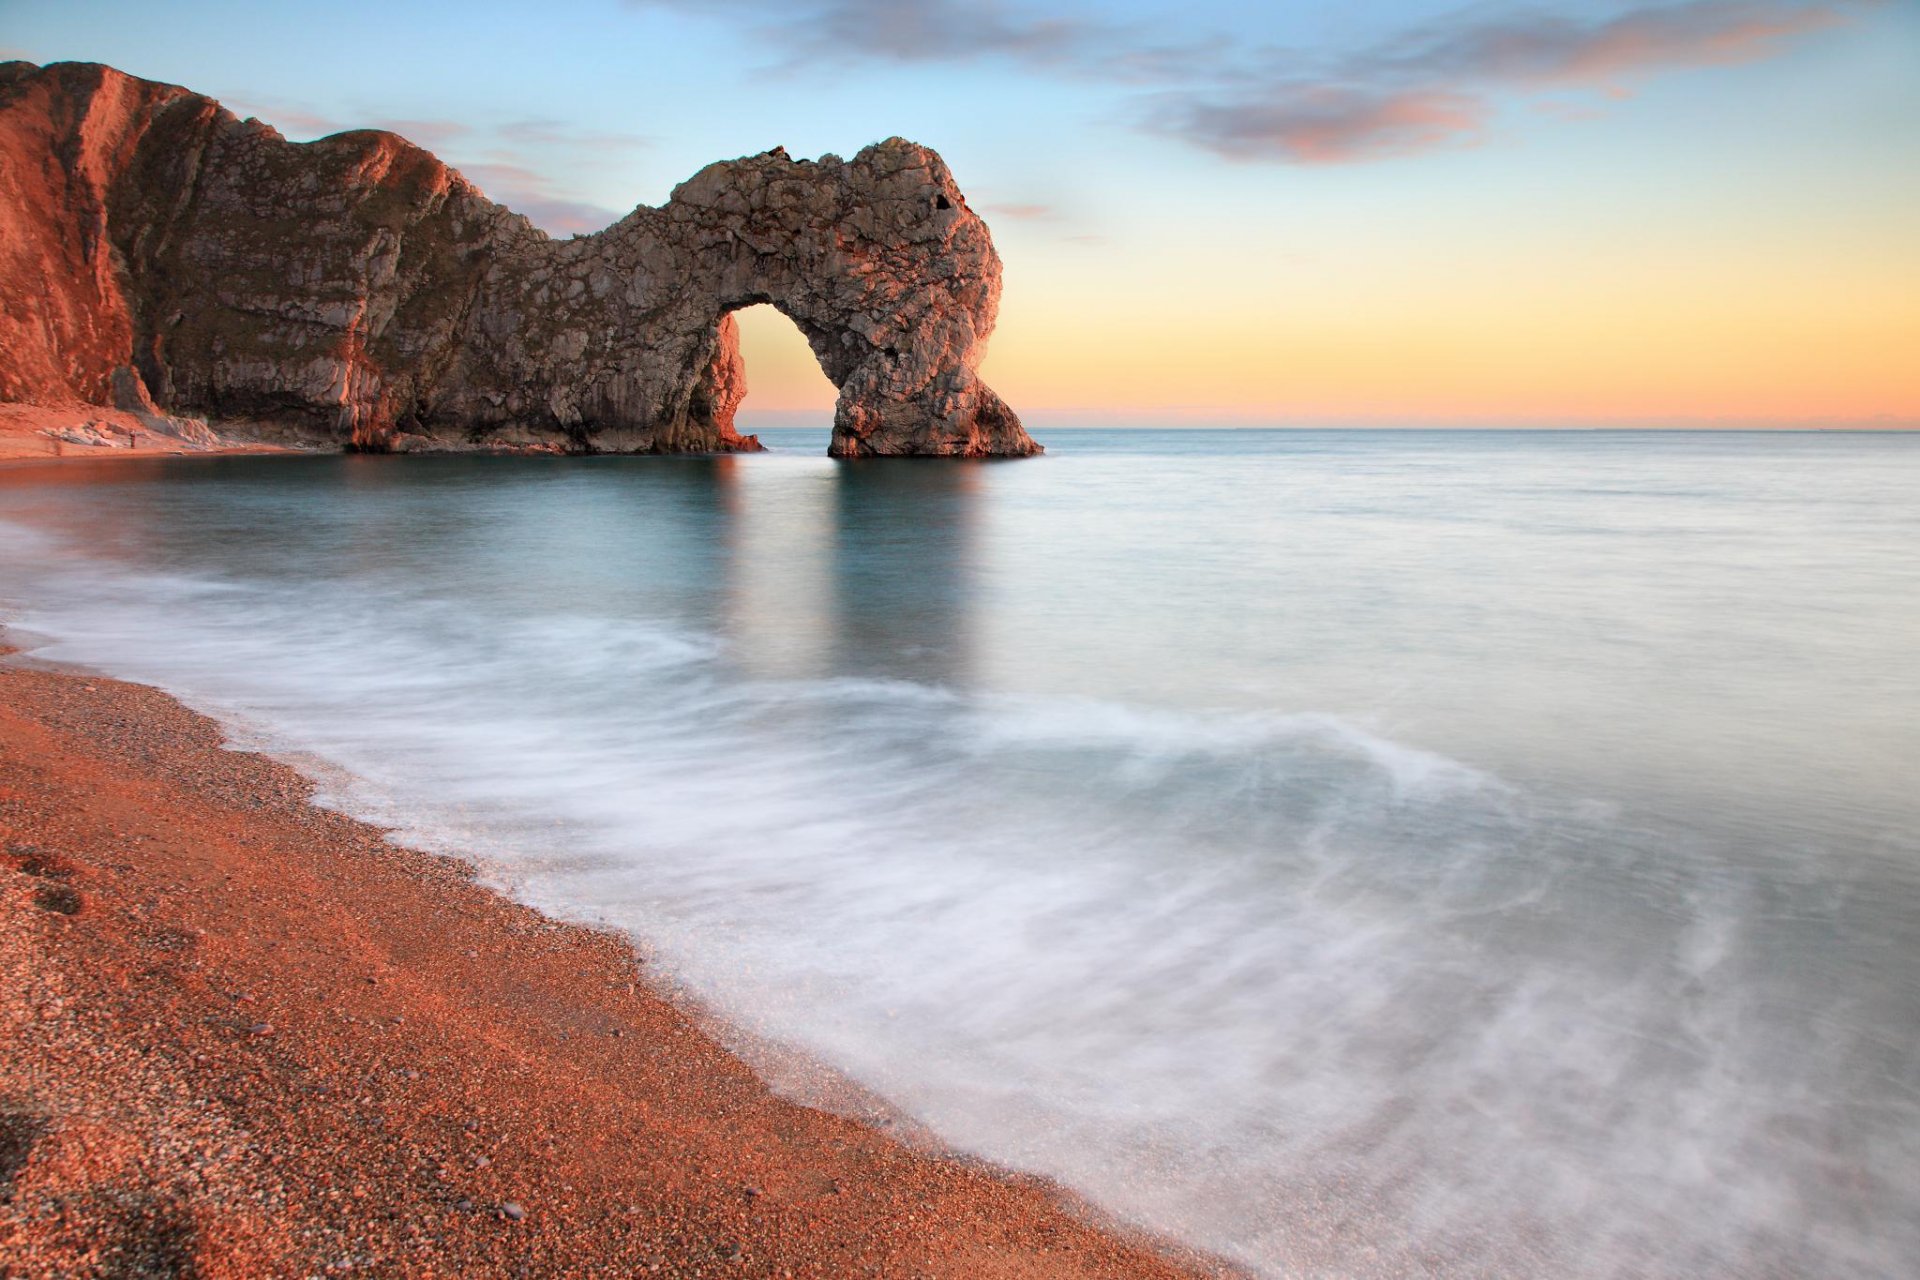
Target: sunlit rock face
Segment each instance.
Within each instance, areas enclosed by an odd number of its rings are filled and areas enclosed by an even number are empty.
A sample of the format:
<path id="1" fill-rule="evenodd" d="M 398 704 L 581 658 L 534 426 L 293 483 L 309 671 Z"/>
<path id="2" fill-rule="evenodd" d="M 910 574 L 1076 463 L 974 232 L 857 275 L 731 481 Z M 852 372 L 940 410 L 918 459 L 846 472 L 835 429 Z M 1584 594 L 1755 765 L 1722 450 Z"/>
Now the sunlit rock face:
<path id="1" fill-rule="evenodd" d="M 1001 268 L 989 235 L 936 153 L 896 137 L 845 160 L 793 161 L 781 150 L 707 166 L 657 208 L 643 206 L 600 234 L 556 241 L 489 199 L 433 155 L 390 133 L 361 130 L 299 145 L 196 94 L 89 64 L 0 64 L 0 399 L 104 403 L 144 392 L 161 411 L 252 425 L 262 433 L 371 450 L 530 448 L 630 452 L 708 452 L 758 448 L 732 426 L 746 386 L 732 310 L 769 302 L 794 320 L 839 391 L 832 448 L 836 455 L 1006 456 L 1038 452 L 1017 417 L 975 373 L 998 308 Z"/>

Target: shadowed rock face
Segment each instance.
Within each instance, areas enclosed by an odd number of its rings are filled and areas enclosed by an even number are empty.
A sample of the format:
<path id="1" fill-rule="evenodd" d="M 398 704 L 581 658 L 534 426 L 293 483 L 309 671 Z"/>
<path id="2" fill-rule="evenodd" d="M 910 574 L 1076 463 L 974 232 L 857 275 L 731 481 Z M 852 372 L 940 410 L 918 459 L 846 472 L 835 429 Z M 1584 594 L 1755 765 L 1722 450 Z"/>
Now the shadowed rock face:
<path id="1" fill-rule="evenodd" d="M 393 134 L 362 130 L 295 145 L 259 121 L 240 121 L 209 98 L 93 65 L 0 63 L 0 400 L 127 402 L 365 449 L 562 447 L 579 451 L 698 452 L 758 448 L 733 430 L 733 412 L 747 389 L 731 311 L 766 301 L 794 320 L 839 391 L 832 448 L 835 455 L 1007 456 L 1039 452 L 1014 414 L 974 372 L 997 312 L 1001 268 L 989 235 L 935 152 L 897 138 L 866 148 L 851 160 L 792 161 L 782 150 L 707 166 L 657 208 L 643 206 L 600 234 L 557 242 L 489 199 L 430 154 Z"/>

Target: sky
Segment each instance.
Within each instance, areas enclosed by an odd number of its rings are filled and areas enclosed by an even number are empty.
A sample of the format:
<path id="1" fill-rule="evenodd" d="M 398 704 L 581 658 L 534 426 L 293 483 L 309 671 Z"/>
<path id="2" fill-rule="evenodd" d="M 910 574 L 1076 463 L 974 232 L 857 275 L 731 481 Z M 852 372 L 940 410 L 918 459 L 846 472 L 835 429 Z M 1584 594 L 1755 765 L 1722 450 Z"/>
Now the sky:
<path id="1" fill-rule="evenodd" d="M 656 204 L 707 162 L 784 146 L 795 156 L 851 153 L 896 133 L 939 149 L 992 231 L 1006 267 L 1002 312 L 982 373 L 1031 426 L 1920 426 L 1920 0 L 1481 0 L 1346 0 L 1341 5 L 960 0 L 570 0 L 284 4 L 261 0 L 0 0 L 0 57 L 96 61 L 198 90 L 301 141 L 348 127 L 388 127 L 439 153 L 493 196 L 557 235 L 599 229 L 639 203 Z M 766 307 L 740 313 L 749 381 L 743 426 L 826 423 L 834 394 L 790 323 Z"/>

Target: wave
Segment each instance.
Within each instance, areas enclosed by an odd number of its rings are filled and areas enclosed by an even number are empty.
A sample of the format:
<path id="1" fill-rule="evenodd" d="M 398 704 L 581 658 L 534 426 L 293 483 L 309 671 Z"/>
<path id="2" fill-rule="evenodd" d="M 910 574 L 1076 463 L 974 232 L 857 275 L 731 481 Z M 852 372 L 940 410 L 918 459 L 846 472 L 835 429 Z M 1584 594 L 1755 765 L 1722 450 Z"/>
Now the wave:
<path id="1" fill-rule="evenodd" d="M 251 746 L 293 754 L 338 805 L 425 847 L 480 857 L 500 883 L 554 913 L 616 924 L 643 939 L 666 971 L 752 1039 L 794 1046 L 832 1064 L 964 1148 L 1057 1177 L 1119 1213 L 1278 1275 L 1880 1275 L 1920 1245 L 1893 1209 L 1920 1173 L 1914 1092 L 1886 1086 L 1870 1028 L 1904 1008 L 1867 988 L 1840 1022 L 1802 971 L 1814 933 L 1886 938 L 1861 905 L 1757 876 L 1714 831 L 1639 824 L 1617 810 L 1543 795 L 1347 716 L 1174 709 L 864 677 L 757 679 L 725 638 L 680 618 L 584 609 L 516 614 L 478 582 L 372 575 L 316 582 L 148 570 L 109 558 L 54 556 L 5 525 L 11 620 L 45 639 L 34 654 L 152 683 L 219 717 Z M 1840 1230 L 1867 1212 L 1874 1232 Z"/>

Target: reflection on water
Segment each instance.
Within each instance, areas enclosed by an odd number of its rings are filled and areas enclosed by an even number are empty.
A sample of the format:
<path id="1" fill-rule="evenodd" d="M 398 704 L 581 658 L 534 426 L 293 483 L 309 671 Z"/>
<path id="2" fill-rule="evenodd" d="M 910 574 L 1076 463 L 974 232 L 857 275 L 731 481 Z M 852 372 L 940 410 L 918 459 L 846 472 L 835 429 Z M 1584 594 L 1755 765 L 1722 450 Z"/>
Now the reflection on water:
<path id="1" fill-rule="evenodd" d="M 979 465 L 928 465 L 918 460 L 877 460 L 856 466 L 810 458 L 775 474 L 749 465 L 721 473 L 725 496 L 726 588 L 723 615 L 732 653 L 743 668 L 759 676 L 801 678 L 848 672 L 942 684 L 964 682 L 969 676 L 974 566 L 973 527 L 980 486 Z"/>
<path id="2" fill-rule="evenodd" d="M 919 460 L 882 460 L 878 465 L 841 467 L 834 490 L 835 535 L 832 545 L 836 652 L 832 669 L 941 685 L 965 682 L 970 673 L 973 572 L 971 539 L 982 464 L 929 465 Z"/>
<path id="3" fill-rule="evenodd" d="M 337 800 L 430 846 L 477 850 L 534 901 L 639 931 L 683 979 L 740 1025 L 823 1055 L 967 1147 L 1062 1178 L 1117 1211 L 1285 1276 L 1889 1277 L 1920 1251 L 1920 800 L 1912 786 L 1920 692 L 1910 641 L 1920 630 L 1920 440 L 1912 437 L 1291 433 L 1084 433 L 1020 465 L 843 464 L 804 455 L 714 459 L 188 459 L 0 469 L 0 600 L 58 656 L 163 684 L 263 743 L 311 753 Z"/>

